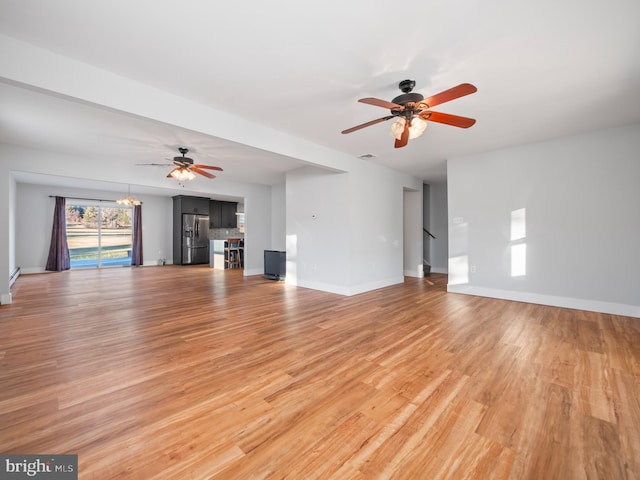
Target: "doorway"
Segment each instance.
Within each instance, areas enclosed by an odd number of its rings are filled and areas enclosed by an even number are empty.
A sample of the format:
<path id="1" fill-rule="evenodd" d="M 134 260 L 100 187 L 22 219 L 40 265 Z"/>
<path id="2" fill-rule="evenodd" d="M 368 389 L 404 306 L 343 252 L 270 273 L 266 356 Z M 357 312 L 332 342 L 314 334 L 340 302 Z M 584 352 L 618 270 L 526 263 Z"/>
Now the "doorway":
<path id="1" fill-rule="evenodd" d="M 74 204 L 66 206 L 67 240 L 69 249 L 71 269 L 82 268 L 116 266 L 131 266 L 133 207 L 95 205 L 89 204 Z"/>
<path id="2" fill-rule="evenodd" d="M 404 276 L 415 277 L 423 277 L 423 248 L 422 225 L 422 210 L 423 192 L 404 187 L 403 192 L 403 262 Z"/>

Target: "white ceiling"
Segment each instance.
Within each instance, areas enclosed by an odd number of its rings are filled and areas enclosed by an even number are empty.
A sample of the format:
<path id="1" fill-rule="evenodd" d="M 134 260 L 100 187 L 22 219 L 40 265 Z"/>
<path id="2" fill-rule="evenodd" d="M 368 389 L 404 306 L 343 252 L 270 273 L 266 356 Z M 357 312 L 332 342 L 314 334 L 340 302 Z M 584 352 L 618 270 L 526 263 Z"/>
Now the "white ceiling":
<path id="1" fill-rule="evenodd" d="M 0 82 L 0 102 L 2 106 L 0 113 L 0 141 L 109 161 L 125 159 L 132 163 L 152 163 L 167 164 L 172 157 L 179 156 L 178 147 L 189 146 L 189 156 L 199 163 L 223 166 L 225 180 L 272 184 L 282 180 L 285 171 L 300 166 L 300 162 L 288 157 L 204 135 L 185 129 L 64 98 Z M 169 173 L 171 167 L 146 167 L 140 167 L 140 175 L 150 174 L 156 176 Z"/>
<path id="2" fill-rule="evenodd" d="M 0 0 L 0 33 L 86 63 L 349 155 L 374 154 L 370 162 L 380 163 L 432 182 L 445 179 L 447 158 L 621 125 L 640 121 L 640 2 L 636 0 L 546 0 L 518 2 L 512 0 L 405 2 L 361 0 L 211 2 L 206 0 L 111 0 L 107 2 L 75 0 Z M 118 158 L 137 163 L 156 162 L 175 155 L 178 145 L 188 146 L 197 162 L 223 165 L 225 179 L 271 184 L 282 180 L 284 172 L 304 164 L 296 159 L 138 117 L 6 82 L 0 82 L 0 141 L 97 158 Z M 388 114 L 387 110 L 356 102 L 368 96 L 389 100 L 401 93 L 396 86 L 403 79 L 416 80 L 416 91 L 429 96 L 466 81 L 477 86 L 478 93 L 433 108 L 439 111 L 476 118 L 478 123 L 468 130 L 432 123 L 422 137 L 394 150 L 389 121 L 343 136 L 341 130 Z"/>

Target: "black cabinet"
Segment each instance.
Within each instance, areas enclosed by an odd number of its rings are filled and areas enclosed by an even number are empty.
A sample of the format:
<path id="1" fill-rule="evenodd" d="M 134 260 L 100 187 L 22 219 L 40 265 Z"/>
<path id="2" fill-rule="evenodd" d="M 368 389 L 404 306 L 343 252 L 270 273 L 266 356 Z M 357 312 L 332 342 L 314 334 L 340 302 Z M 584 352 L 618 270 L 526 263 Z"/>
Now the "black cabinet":
<path id="1" fill-rule="evenodd" d="M 210 200 L 207 198 L 196 197 L 190 196 L 184 196 L 182 195 L 173 197 L 174 199 L 174 209 L 178 210 L 182 213 L 188 213 L 209 215 L 209 204 Z"/>
<path id="2" fill-rule="evenodd" d="M 173 197 L 173 263 L 182 265 L 188 263 L 201 263 L 201 258 L 194 262 L 186 258 L 190 255 L 185 255 L 185 251 L 183 248 L 183 214 L 195 214 L 209 216 L 209 198 L 196 197 L 192 196 L 179 195 Z M 205 235 L 208 237 L 208 230 Z M 208 253 L 207 255 L 207 263 L 208 261 Z"/>
<path id="3" fill-rule="evenodd" d="M 237 228 L 237 218 L 236 214 L 237 208 L 237 202 L 215 201 L 212 200 L 209 205 L 210 228 Z"/>
<path id="4" fill-rule="evenodd" d="M 221 207 L 220 202 L 211 200 L 209 203 L 209 208 L 210 228 L 218 228 L 221 224 Z"/>
<path id="5" fill-rule="evenodd" d="M 222 228 L 237 228 L 237 218 L 236 214 L 237 208 L 237 203 L 233 202 L 222 202 L 221 213 L 221 218 Z"/>

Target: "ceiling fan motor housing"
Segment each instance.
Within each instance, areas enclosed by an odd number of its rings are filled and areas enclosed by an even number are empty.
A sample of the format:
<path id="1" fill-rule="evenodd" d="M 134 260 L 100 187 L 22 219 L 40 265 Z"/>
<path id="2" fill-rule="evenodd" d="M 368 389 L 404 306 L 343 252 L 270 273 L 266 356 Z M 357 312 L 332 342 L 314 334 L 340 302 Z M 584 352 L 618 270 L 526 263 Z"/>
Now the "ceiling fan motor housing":
<path id="1" fill-rule="evenodd" d="M 185 156 L 181 157 L 175 157 L 173 158 L 174 162 L 181 164 L 190 165 L 194 164 L 193 163 L 193 159 L 188 157 L 183 157 Z"/>
<path id="2" fill-rule="evenodd" d="M 418 103 L 424 100 L 424 96 L 418 93 L 406 93 L 401 95 L 394 98 L 391 102 L 400 105 L 404 105 L 410 102 Z"/>
<path id="3" fill-rule="evenodd" d="M 185 147 L 179 147 L 178 149 L 179 151 L 182 155 L 182 157 L 174 157 L 173 159 L 174 163 L 185 164 L 189 164 L 189 165 L 193 164 L 193 159 L 190 158 L 185 156 L 186 153 L 188 153 L 189 149 Z"/>
<path id="4" fill-rule="evenodd" d="M 424 98 L 424 96 L 418 93 L 406 93 L 393 99 L 391 102 L 406 107 L 401 110 L 397 109 L 391 109 L 391 114 L 394 116 L 400 116 L 404 117 L 409 121 L 419 109 L 418 107 Z"/>

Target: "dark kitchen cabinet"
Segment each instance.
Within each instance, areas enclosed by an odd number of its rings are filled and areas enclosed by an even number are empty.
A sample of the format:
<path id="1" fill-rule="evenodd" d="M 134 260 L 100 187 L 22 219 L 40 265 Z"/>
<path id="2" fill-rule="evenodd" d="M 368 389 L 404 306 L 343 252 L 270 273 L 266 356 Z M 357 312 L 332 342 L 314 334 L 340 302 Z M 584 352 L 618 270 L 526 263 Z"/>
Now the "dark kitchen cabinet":
<path id="1" fill-rule="evenodd" d="M 210 228 L 237 228 L 237 218 L 236 214 L 237 208 L 237 202 L 215 201 L 212 200 L 209 205 Z"/>
<path id="2" fill-rule="evenodd" d="M 209 203 L 209 208 L 210 228 L 218 228 L 221 224 L 221 209 L 220 202 L 211 200 Z"/>
<path id="3" fill-rule="evenodd" d="M 207 221 L 209 213 L 209 198 L 196 197 L 192 196 L 179 195 L 173 197 L 173 263 L 180 265 L 195 263 L 208 263 L 208 225 Z M 184 223 L 186 217 L 192 217 L 198 226 L 202 225 L 202 228 L 197 228 L 186 233 L 188 223 Z M 200 221 L 195 220 L 199 218 Z"/>
<path id="4" fill-rule="evenodd" d="M 182 213 L 188 213 L 205 215 L 209 215 L 209 204 L 210 200 L 207 198 L 180 195 L 174 197 L 174 209 L 176 209 Z"/>
<path id="5" fill-rule="evenodd" d="M 236 214 L 237 208 L 237 203 L 233 202 L 222 202 L 221 213 L 221 218 L 222 228 L 237 228 L 237 218 Z"/>

